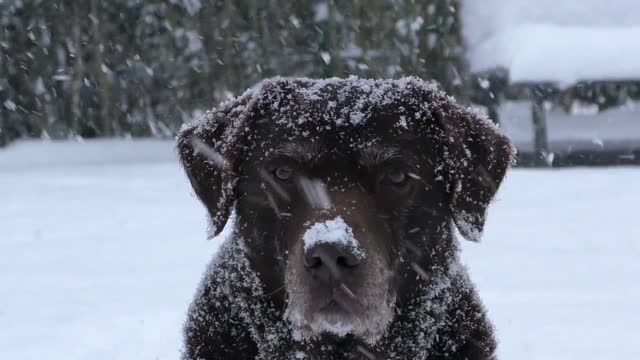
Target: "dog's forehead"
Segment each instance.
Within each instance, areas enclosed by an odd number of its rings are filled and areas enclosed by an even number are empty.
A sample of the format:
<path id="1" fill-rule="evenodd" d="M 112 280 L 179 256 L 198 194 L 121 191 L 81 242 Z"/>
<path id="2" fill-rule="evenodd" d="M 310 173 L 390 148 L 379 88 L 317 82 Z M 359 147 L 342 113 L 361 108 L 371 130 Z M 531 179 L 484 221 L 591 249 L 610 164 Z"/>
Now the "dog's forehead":
<path id="1" fill-rule="evenodd" d="M 406 148 L 417 140 L 417 131 L 409 127 L 399 126 L 396 118 L 385 116 L 363 124 L 351 125 L 332 126 L 322 121 L 310 121 L 294 126 L 284 126 L 267 122 L 258 125 L 260 136 L 256 136 L 252 147 L 268 156 L 283 156 L 296 159 L 303 162 L 318 158 L 328 153 L 336 153 L 346 156 L 367 159 L 384 159 L 399 156 L 402 148 Z"/>
<path id="2" fill-rule="evenodd" d="M 424 101 L 424 94 L 434 92 L 434 85 L 414 78 L 407 78 L 399 80 L 370 80 L 354 78 L 343 79 L 281 81 L 269 82 L 260 89 L 259 106 L 261 113 L 271 119 L 275 125 L 286 128 L 296 128 L 321 124 L 327 126 L 358 126 L 375 120 L 379 126 L 397 125 L 406 127 L 415 119 L 422 118 L 431 111 L 429 104 Z M 385 122 L 379 120 L 386 116 Z"/>
<path id="3" fill-rule="evenodd" d="M 251 132 L 261 134 L 254 139 L 260 139 L 260 147 L 265 151 L 274 150 L 289 154 L 298 153 L 312 153 L 329 149 L 344 153 L 357 152 L 371 152 L 404 143 L 415 138 L 421 127 L 431 116 L 429 104 L 424 102 L 419 94 L 431 89 L 430 85 L 410 79 L 402 81 L 372 81 L 356 79 L 344 80 L 278 82 L 262 89 L 259 119 L 251 125 Z"/>

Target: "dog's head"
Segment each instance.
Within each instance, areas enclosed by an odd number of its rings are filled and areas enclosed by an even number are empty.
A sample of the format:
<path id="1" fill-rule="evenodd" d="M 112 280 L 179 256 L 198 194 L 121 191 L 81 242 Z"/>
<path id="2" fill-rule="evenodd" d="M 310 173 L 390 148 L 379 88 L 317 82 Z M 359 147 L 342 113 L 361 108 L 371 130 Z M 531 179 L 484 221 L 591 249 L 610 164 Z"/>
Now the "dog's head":
<path id="1" fill-rule="evenodd" d="M 514 156 L 510 142 L 486 120 L 458 105 L 432 85 L 414 78 L 378 81 L 351 78 L 340 80 L 267 80 L 208 114 L 201 123 L 186 127 L 179 136 L 179 151 L 186 172 L 197 195 L 208 210 L 215 233 L 223 227 L 234 205 L 238 216 L 238 230 L 245 240 L 249 260 L 265 285 L 265 293 L 281 300 L 286 307 L 286 317 L 301 334 L 308 337 L 326 332 L 341 335 L 350 333 L 374 343 L 383 334 L 395 315 L 394 308 L 411 289 L 418 274 L 427 277 L 432 269 L 445 266 L 455 251 L 450 231 L 453 222 L 466 239 L 478 240 L 484 225 L 486 210 Z"/>

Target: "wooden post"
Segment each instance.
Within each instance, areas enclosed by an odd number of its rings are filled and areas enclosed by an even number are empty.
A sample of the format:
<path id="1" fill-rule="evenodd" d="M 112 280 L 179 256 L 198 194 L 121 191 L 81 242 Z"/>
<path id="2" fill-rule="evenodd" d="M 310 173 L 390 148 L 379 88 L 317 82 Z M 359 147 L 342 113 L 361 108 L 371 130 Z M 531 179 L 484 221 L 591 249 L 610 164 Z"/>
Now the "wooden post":
<path id="1" fill-rule="evenodd" d="M 9 142 L 8 129 L 9 119 L 9 115 L 4 105 L 0 103 L 0 148 L 6 146 Z M 0 56 L 0 70 L 4 73 L 8 72 L 4 65 L 4 56 Z M 6 28 L 0 29 L 0 41 L 4 41 L 5 39 Z M 9 96 L 6 98 L 10 98 Z M 7 90 L 7 96 L 8 92 Z"/>
<path id="2" fill-rule="evenodd" d="M 78 135 L 82 133 L 80 123 L 82 118 L 81 105 L 81 96 L 85 71 L 83 56 L 83 45 L 81 39 L 81 11 L 78 2 L 73 2 L 72 8 L 73 12 L 72 37 L 75 50 L 74 59 L 71 88 L 71 117 L 68 130 L 71 134 Z"/>
<path id="3" fill-rule="evenodd" d="M 534 132 L 534 145 L 535 161 L 536 165 L 545 166 L 551 166 L 552 164 L 550 156 L 548 141 L 548 136 L 546 116 L 546 112 L 544 108 L 544 96 L 538 91 L 534 89 L 532 103 L 532 117 Z"/>
<path id="4" fill-rule="evenodd" d="M 341 61 L 338 34 L 338 27 L 339 25 L 336 21 L 338 15 L 335 0 L 329 0 L 328 3 L 328 51 L 331 57 L 330 61 L 327 65 L 329 66 L 331 76 L 337 76 L 339 77 L 344 76 Z"/>
<path id="5" fill-rule="evenodd" d="M 488 116 L 496 125 L 500 125 L 499 111 L 499 107 L 500 105 L 498 101 L 495 100 L 492 102 L 487 106 Z"/>
<path id="6" fill-rule="evenodd" d="M 0 109 L 0 148 L 6 146 L 9 142 L 8 130 L 5 124 L 5 120 L 4 118 L 5 114 L 4 110 Z"/>
<path id="7" fill-rule="evenodd" d="M 105 46 L 101 21 L 103 20 L 106 22 L 107 18 L 99 7 L 101 3 L 97 0 L 91 0 L 91 15 L 92 29 L 95 43 L 93 48 L 94 52 L 94 74 L 97 79 L 100 105 L 99 103 L 99 111 L 100 131 L 99 137 L 111 137 L 113 134 L 115 119 L 111 119 L 111 84 L 108 76 L 104 56 L 105 50 Z"/>

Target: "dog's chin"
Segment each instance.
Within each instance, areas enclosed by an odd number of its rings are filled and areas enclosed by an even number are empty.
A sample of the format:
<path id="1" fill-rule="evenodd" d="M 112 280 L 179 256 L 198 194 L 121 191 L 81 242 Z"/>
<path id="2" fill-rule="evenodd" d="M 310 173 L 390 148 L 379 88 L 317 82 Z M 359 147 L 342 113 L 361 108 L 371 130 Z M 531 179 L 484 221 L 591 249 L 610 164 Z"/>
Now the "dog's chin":
<path id="1" fill-rule="evenodd" d="M 314 315 L 308 325 L 314 334 L 328 333 L 336 335 L 341 337 L 354 332 L 358 318 L 342 309 L 331 306 L 326 307 L 328 308 L 323 308 Z"/>
<path id="2" fill-rule="evenodd" d="M 302 312 L 291 309 L 287 309 L 286 316 L 293 328 L 295 337 L 299 339 L 305 339 L 310 340 L 318 337 L 324 334 L 329 334 L 341 337 L 352 335 L 361 339 L 370 344 L 376 343 L 384 334 L 393 317 L 391 309 L 380 314 L 371 314 L 366 311 L 359 315 L 354 314 L 332 300 L 330 303 L 313 312 Z"/>

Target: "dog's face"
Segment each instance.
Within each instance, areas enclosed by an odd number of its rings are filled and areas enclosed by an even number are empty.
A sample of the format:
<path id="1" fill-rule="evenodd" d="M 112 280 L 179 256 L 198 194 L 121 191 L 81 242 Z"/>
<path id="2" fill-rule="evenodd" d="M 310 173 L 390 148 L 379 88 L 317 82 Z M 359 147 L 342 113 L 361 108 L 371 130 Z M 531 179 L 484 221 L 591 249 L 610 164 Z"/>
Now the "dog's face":
<path id="1" fill-rule="evenodd" d="M 317 129 L 314 123 L 299 126 L 294 132 L 283 129 L 274 130 L 271 122 L 258 123 L 251 132 L 263 140 L 257 143 L 241 168 L 238 185 L 237 208 L 239 217 L 246 220 L 246 228 L 254 234 L 247 237 L 255 263 L 269 264 L 270 269 L 263 269 L 273 278 L 267 282 L 277 287 L 284 286 L 283 293 L 288 294 L 287 317 L 305 336 L 327 331 L 341 334 L 349 332 L 369 340 L 379 338 L 391 320 L 399 283 L 399 265 L 407 250 L 406 240 L 422 226 L 435 226 L 446 222 L 443 181 L 436 181 L 435 166 L 430 160 L 434 151 L 410 129 L 397 126 L 393 115 L 370 119 L 366 126 L 346 126 Z M 421 214 L 426 218 L 417 223 L 413 218 Z M 294 136 L 300 130 L 308 136 Z"/>
<path id="2" fill-rule="evenodd" d="M 241 123 L 241 135 L 227 143 L 220 140 L 233 134 L 234 119 L 228 119 L 234 110 L 218 114 L 218 125 L 200 133 L 185 131 L 180 141 L 182 158 L 195 190 L 209 210 L 215 225 L 221 225 L 235 201 L 239 228 L 247 246 L 247 256 L 265 285 L 265 293 L 286 305 L 285 316 L 303 337 L 312 337 L 326 332 L 338 335 L 352 334 L 372 343 L 381 337 L 395 316 L 394 307 L 410 289 L 417 276 L 428 276 L 429 268 L 444 266 L 453 246 L 448 235 L 452 220 L 456 221 L 464 235 L 470 237 L 481 231 L 485 209 L 511 160 L 511 151 L 507 140 L 468 113 L 450 102 L 427 108 L 429 98 L 410 101 L 404 97 L 426 95 L 396 87 L 386 90 L 397 95 L 391 101 L 368 104 L 366 121 L 354 121 L 360 90 L 345 91 L 346 84 L 337 83 L 309 99 L 303 92 L 315 84 L 281 82 L 266 88 L 254 105 L 242 104 L 250 118 Z M 344 113 L 349 114 L 345 121 L 335 121 Z M 455 124 L 455 116 L 467 117 Z M 274 101 L 273 90 L 278 92 L 278 99 Z"/>

